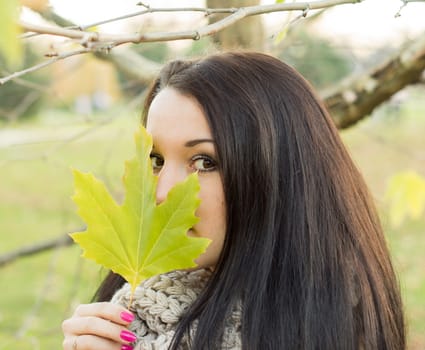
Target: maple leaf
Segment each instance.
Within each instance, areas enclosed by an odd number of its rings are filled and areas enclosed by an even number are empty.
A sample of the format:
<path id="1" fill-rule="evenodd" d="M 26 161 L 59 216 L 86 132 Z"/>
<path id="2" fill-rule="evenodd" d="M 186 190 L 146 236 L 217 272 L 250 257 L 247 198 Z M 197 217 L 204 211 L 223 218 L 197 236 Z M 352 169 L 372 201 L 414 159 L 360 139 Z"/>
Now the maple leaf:
<path id="1" fill-rule="evenodd" d="M 425 210 L 425 179 L 415 172 L 410 170 L 395 174 L 391 179 L 390 179 L 386 193 L 385 198 L 389 205 L 390 221 L 394 228 L 400 227 L 404 220 L 409 217 L 413 219 L 418 219 Z"/>
<path id="2" fill-rule="evenodd" d="M 84 173 L 74 170 L 75 192 L 73 199 L 78 207 L 78 213 L 87 224 L 87 231 L 70 234 L 73 240 L 81 246 L 84 256 L 121 275 L 131 286 L 132 293 L 142 281 L 155 275 L 178 269 L 186 269 L 196 266 L 195 259 L 204 252 L 210 241 L 205 238 L 187 236 L 187 232 L 198 220 L 194 213 L 200 202 L 197 196 L 200 187 L 196 173 L 189 175 L 184 182 L 178 184 L 170 190 L 165 201 L 158 205 L 156 203 L 156 194 L 157 178 L 153 173 L 150 157 L 152 146 L 152 139 L 142 125 L 135 135 L 136 156 L 127 162 L 123 179 L 126 195 L 122 205 L 117 204 L 107 190 L 104 184 L 89 173 Z"/>

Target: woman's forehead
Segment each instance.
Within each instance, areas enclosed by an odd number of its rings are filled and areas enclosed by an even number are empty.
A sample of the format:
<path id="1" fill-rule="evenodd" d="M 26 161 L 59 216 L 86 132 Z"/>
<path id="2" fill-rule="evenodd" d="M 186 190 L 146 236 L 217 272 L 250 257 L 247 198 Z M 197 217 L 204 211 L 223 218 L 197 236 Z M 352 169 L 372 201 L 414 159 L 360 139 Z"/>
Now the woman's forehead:
<path id="1" fill-rule="evenodd" d="M 186 96 L 171 88 L 165 88 L 154 98 L 148 112 L 147 119 L 147 129 L 154 137 L 158 136 L 167 137 L 179 137 L 185 139 L 192 138 L 201 139 L 199 138 L 211 139 L 211 132 L 207 120 L 202 109 L 194 98 Z"/>

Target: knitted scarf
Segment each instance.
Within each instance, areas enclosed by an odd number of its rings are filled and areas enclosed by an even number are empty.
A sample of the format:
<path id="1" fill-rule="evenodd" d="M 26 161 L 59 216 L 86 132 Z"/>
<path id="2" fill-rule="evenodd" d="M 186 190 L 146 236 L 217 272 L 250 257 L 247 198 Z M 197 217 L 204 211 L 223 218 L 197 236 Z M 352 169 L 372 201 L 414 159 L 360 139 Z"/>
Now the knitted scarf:
<path id="1" fill-rule="evenodd" d="M 135 345 L 135 350 L 166 350 L 170 345 L 177 325 L 182 315 L 195 300 L 209 279 L 211 273 L 206 270 L 197 270 L 195 271 L 174 271 L 166 274 L 155 276 L 145 281 L 136 288 L 131 307 L 131 311 L 135 312 L 136 318 L 128 328 L 137 335 L 137 341 Z M 240 329 L 241 325 L 240 309 L 238 306 L 226 320 L 221 349 L 230 350 L 237 350 L 241 349 Z M 128 307 L 130 296 L 130 286 L 126 284 L 116 292 L 111 301 Z M 185 350 L 190 348 L 187 344 L 187 339 L 183 339 L 179 349 Z M 193 328 L 190 334 L 194 334 Z"/>

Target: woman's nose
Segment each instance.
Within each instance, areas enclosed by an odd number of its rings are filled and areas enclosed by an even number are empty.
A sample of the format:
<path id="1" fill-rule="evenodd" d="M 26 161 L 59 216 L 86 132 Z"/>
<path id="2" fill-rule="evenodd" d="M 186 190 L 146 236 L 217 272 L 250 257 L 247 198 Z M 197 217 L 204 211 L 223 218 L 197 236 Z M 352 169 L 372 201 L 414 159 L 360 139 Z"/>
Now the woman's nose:
<path id="1" fill-rule="evenodd" d="M 156 193 L 156 200 L 157 204 L 162 203 L 166 199 L 169 192 L 176 184 L 183 181 L 187 175 L 184 169 L 180 169 L 176 167 L 164 165 L 158 175 L 158 179 Z"/>

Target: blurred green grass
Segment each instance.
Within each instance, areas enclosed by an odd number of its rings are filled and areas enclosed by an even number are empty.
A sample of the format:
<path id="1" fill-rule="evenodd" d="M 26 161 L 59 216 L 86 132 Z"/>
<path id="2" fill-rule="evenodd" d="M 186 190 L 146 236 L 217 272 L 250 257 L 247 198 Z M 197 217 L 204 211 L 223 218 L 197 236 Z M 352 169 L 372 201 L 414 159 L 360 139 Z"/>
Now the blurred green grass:
<path id="1" fill-rule="evenodd" d="M 133 152 L 133 133 L 137 124 L 137 111 L 119 115 L 118 109 L 85 121 L 65 113 L 49 112 L 48 117 L 38 121 L 14 126 L 12 131 L 21 134 L 21 139 L 10 145 L 1 147 L 4 128 L 0 130 L 0 256 L 24 245 L 30 245 L 79 228 L 83 224 L 76 215 L 74 205 L 70 198 L 73 190 L 71 168 L 91 172 L 104 181 L 117 199 L 122 196 L 121 178 L 125 159 L 129 159 Z M 405 222 L 401 228 L 395 229 L 389 227 L 383 195 L 387 181 L 392 174 L 409 168 L 425 174 L 425 164 L 423 157 L 425 126 L 425 106 L 419 97 L 414 96 L 400 108 L 396 110 L 396 115 L 388 118 L 392 112 L 383 107 L 370 118 L 341 134 L 356 162 L 364 174 L 379 207 L 402 288 L 409 322 L 409 349 L 425 349 L 425 239 L 424 235 L 425 219 Z M 0 349 L 61 349 L 62 336 L 60 326 L 63 319 L 67 317 L 76 305 L 82 302 L 89 302 L 103 275 L 99 267 L 88 261 L 82 261 L 78 247 L 72 246 L 21 259 L 4 267 L 0 267 L 0 283 L 2 290 L 0 301 Z"/>
<path id="2" fill-rule="evenodd" d="M 124 165 L 123 160 L 132 157 L 133 133 L 137 124 L 137 117 L 134 113 L 128 118 L 113 119 L 109 116 L 99 116 L 100 120 L 76 124 L 60 123 L 34 123 L 19 125 L 9 131 L 16 139 L 7 147 L 0 147 L 0 255 L 24 246 L 47 240 L 80 228 L 83 224 L 77 216 L 71 198 L 73 190 L 72 168 L 93 172 L 107 184 L 112 193 L 119 197 L 121 189 L 120 180 Z M 90 262 L 81 260 L 79 248 L 74 246 L 24 258 L 0 268 L 0 283 L 3 292 L 0 301 L 0 349 L 61 349 L 61 322 L 78 303 L 90 301 L 102 277 L 101 269 Z"/>

